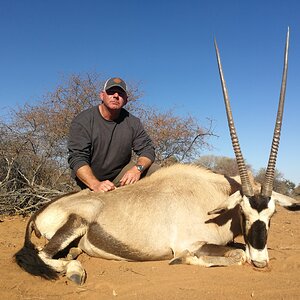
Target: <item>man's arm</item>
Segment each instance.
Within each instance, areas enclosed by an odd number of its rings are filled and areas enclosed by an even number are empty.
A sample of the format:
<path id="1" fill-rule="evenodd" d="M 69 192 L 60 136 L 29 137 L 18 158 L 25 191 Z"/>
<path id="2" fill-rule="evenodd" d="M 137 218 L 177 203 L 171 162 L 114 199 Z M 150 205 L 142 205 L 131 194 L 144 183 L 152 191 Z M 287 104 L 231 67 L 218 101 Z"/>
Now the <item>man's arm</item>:
<path id="1" fill-rule="evenodd" d="M 71 169 L 74 175 L 89 188 L 94 191 L 109 191 L 114 189 L 115 187 L 112 182 L 108 181 L 99 181 L 94 174 L 90 166 L 91 146 L 91 128 L 88 126 L 90 125 L 91 111 L 87 112 L 78 116 L 72 121 L 70 128 L 68 144 L 68 148 L 69 152 L 68 161 Z"/>
<path id="2" fill-rule="evenodd" d="M 100 181 L 95 177 L 91 168 L 89 165 L 85 165 L 83 166 L 82 166 L 77 170 L 76 175 L 79 179 L 93 191 L 98 192 L 98 191 L 102 191 L 106 192 L 115 189 L 115 187 L 113 183 L 108 180 L 102 181 Z"/>
<path id="3" fill-rule="evenodd" d="M 122 186 L 135 183 L 136 182 L 140 179 L 142 172 L 149 168 L 151 166 L 152 162 L 153 161 L 148 158 L 142 156 L 138 158 L 137 164 L 127 171 L 121 179 L 120 181 L 120 185 Z M 142 171 L 138 170 L 137 165 L 139 165 L 143 166 L 143 170 Z"/>
<path id="4" fill-rule="evenodd" d="M 135 166 L 128 170 L 120 180 L 120 185 L 123 186 L 128 184 L 132 184 L 136 182 L 140 179 L 143 172 L 149 168 L 155 159 L 155 151 L 152 140 L 146 132 L 142 124 L 138 118 L 134 126 L 135 132 L 134 138 L 132 143 L 134 152 L 139 156 L 138 160 Z M 143 166 L 142 170 L 137 169 L 137 165 Z"/>

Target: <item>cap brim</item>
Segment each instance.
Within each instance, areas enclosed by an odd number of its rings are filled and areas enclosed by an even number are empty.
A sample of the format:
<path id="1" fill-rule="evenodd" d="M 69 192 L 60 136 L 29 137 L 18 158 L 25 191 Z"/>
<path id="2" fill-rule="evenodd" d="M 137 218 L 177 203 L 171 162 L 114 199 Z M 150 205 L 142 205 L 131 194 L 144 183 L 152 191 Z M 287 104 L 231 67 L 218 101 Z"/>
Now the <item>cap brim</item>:
<path id="1" fill-rule="evenodd" d="M 117 84 L 115 84 L 113 85 L 108 86 L 110 87 L 106 87 L 105 91 L 109 90 L 110 88 L 117 87 L 121 89 L 127 94 L 127 91 L 121 86 Z"/>

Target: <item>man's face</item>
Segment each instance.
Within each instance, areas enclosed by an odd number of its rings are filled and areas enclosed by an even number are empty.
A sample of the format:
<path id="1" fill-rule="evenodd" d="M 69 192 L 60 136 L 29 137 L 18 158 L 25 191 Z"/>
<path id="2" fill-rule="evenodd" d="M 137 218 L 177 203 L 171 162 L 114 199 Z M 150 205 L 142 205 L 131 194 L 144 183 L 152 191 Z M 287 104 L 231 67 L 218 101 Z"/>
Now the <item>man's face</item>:
<path id="1" fill-rule="evenodd" d="M 118 87 L 113 87 L 109 89 L 100 93 L 100 97 L 104 104 L 106 106 L 110 109 L 114 110 L 118 110 L 122 108 L 127 102 L 127 95 L 125 92 L 125 91 Z"/>

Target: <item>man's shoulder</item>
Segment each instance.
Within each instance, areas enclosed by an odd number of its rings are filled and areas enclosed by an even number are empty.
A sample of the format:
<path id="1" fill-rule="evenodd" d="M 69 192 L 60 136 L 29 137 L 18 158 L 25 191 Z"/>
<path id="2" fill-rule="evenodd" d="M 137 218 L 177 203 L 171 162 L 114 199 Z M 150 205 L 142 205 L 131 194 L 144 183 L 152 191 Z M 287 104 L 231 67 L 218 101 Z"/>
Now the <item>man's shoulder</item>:
<path id="1" fill-rule="evenodd" d="M 94 117 L 94 115 L 98 113 L 98 106 L 94 106 L 89 108 L 88 108 L 82 111 L 77 115 L 75 117 L 73 120 L 75 122 L 83 122 L 89 120 Z"/>
<path id="2" fill-rule="evenodd" d="M 130 122 L 140 122 L 140 119 L 125 109 L 123 107 L 121 113 L 122 118 L 126 119 Z"/>
<path id="3" fill-rule="evenodd" d="M 130 128 L 134 130 L 138 130 L 141 128 L 142 124 L 141 119 L 137 117 L 128 111 L 123 108 L 122 109 L 122 110 L 120 118 L 120 122 L 125 124 Z"/>

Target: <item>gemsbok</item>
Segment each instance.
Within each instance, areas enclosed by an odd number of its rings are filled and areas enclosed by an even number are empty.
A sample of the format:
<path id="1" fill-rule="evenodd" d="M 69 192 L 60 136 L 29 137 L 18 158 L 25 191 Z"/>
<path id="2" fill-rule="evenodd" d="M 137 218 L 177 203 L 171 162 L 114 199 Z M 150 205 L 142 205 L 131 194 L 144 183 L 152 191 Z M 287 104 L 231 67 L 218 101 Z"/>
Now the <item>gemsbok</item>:
<path id="1" fill-rule="evenodd" d="M 267 243 L 270 220 L 275 211 L 275 204 L 298 209 L 299 201 L 273 191 L 273 182 L 280 135 L 287 78 L 289 37 L 288 29 L 286 40 L 283 74 L 277 117 L 268 165 L 266 169 L 265 180 L 262 185 L 256 184 L 247 169 L 240 148 L 231 111 L 218 48 L 215 40 L 215 47 L 232 144 L 239 170 L 239 177 L 228 177 L 194 165 L 178 164 L 163 168 L 133 185 L 118 188 L 110 192 L 94 192 L 86 190 L 63 196 L 47 204 L 31 216 L 26 229 L 24 246 L 15 255 L 15 259 L 19 266 L 31 274 L 48 279 L 57 279 L 59 274 L 64 274 L 71 280 L 78 284 L 83 284 L 86 278 L 86 273 L 80 262 L 75 259 L 82 251 L 93 257 L 116 260 L 137 261 L 170 260 L 170 265 L 179 263 L 203 266 L 227 266 L 247 262 L 259 268 L 267 267 L 269 261 Z M 31 240 L 32 230 L 39 237 L 43 236 L 49 241 L 40 251 Z M 244 236 L 245 250 L 227 245 L 240 235 Z M 59 259 L 54 255 L 68 247 L 70 248 L 67 256 Z M 74 248 L 69 246 L 76 241 Z"/>

